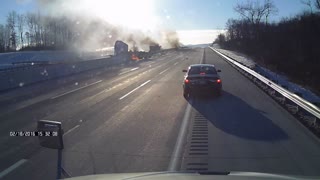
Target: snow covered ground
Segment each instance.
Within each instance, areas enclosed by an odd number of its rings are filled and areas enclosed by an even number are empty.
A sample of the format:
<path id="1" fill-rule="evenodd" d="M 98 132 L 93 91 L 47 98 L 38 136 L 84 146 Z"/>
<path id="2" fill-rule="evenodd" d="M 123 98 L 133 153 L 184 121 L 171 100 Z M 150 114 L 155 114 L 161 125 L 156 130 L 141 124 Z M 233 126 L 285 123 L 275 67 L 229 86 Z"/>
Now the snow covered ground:
<path id="1" fill-rule="evenodd" d="M 230 58 L 234 59 L 243 64 L 250 67 L 250 68 L 254 68 L 256 65 L 256 64 L 253 60 L 249 58 L 244 55 L 237 52 L 230 51 L 222 49 L 218 49 L 220 52 L 230 57 Z"/>
<path id="2" fill-rule="evenodd" d="M 185 45 L 186 47 L 193 48 L 204 48 L 209 46 L 210 45 L 212 44 L 210 43 L 211 44 L 207 43 L 206 44 L 202 44 L 190 45 Z"/>
<path id="3" fill-rule="evenodd" d="M 220 47 L 216 46 L 214 47 L 220 52 L 232 58 L 233 59 L 246 65 L 254 67 L 254 70 L 267 77 L 271 80 L 276 81 L 282 86 L 286 86 L 287 89 L 294 93 L 298 93 L 302 95 L 303 98 L 313 103 L 319 104 L 320 102 L 320 96 L 317 96 L 316 94 L 305 88 L 300 85 L 290 82 L 286 76 L 278 74 L 266 68 L 256 64 L 253 60 L 249 58 L 245 55 L 237 52 L 227 50 L 219 48 Z"/>

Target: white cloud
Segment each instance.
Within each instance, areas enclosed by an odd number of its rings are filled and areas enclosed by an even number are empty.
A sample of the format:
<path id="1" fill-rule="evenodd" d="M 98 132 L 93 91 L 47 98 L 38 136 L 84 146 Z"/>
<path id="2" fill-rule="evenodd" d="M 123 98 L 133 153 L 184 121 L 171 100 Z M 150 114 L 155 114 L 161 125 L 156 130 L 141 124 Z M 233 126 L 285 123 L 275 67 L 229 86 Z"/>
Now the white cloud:
<path id="1" fill-rule="evenodd" d="M 179 38 L 180 42 L 185 45 L 203 44 L 210 43 L 212 43 L 220 33 L 224 33 L 226 31 L 224 30 L 179 30 L 177 31 Z"/>

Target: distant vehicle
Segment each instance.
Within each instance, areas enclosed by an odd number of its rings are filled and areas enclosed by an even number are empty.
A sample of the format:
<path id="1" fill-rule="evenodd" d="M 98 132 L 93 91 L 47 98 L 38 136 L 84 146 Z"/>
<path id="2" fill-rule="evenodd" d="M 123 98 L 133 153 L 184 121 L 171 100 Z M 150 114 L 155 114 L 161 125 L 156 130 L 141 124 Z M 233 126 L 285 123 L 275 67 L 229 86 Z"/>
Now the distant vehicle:
<path id="1" fill-rule="evenodd" d="M 183 94 L 185 98 L 187 98 L 197 93 L 205 94 L 208 93 L 211 95 L 216 95 L 220 96 L 221 95 L 222 87 L 222 82 L 219 75 L 218 76 L 218 72 L 221 72 L 221 70 L 216 70 L 215 66 L 210 64 L 196 64 L 189 66 L 188 70 L 183 70 L 183 72 L 187 72 L 186 73 L 183 84 Z"/>
<path id="2" fill-rule="evenodd" d="M 138 61 L 143 59 L 148 58 L 148 53 L 144 51 L 131 51 L 130 49 L 129 53 L 132 61 Z"/>
<path id="3" fill-rule="evenodd" d="M 114 55 L 116 56 L 120 54 L 128 53 L 128 45 L 122 41 L 118 40 L 115 42 L 114 49 Z"/>
<path id="4" fill-rule="evenodd" d="M 149 48 L 149 52 L 155 52 L 161 50 L 161 46 L 157 45 L 150 45 Z"/>

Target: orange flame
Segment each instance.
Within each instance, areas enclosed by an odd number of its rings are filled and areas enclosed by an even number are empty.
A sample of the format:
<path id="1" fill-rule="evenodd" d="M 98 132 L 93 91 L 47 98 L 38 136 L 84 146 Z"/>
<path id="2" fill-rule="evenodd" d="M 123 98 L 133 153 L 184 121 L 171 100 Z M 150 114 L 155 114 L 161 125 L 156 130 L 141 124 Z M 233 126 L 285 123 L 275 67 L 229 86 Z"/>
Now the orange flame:
<path id="1" fill-rule="evenodd" d="M 138 57 L 134 54 L 132 54 L 131 57 L 132 60 L 136 60 L 134 61 L 140 60 L 139 57 Z"/>

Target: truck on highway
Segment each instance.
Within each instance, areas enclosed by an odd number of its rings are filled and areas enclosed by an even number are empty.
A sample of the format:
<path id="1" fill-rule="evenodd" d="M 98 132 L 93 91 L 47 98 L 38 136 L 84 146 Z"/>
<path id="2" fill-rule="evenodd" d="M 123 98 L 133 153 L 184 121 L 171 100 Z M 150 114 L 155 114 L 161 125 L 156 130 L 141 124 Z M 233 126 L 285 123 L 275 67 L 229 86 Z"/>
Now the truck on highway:
<path id="1" fill-rule="evenodd" d="M 150 53 L 159 51 L 160 49 L 161 51 L 161 46 L 157 44 L 158 45 L 150 45 L 149 47 L 149 51 Z"/>
<path id="2" fill-rule="evenodd" d="M 118 40 L 115 42 L 114 49 L 114 55 L 116 56 L 122 54 L 128 53 L 128 44 L 127 44 L 122 41 Z"/>
<path id="3" fill-rule="evenodd" d="M 124 54 L 128 53 L 131 58 L 129 60 L 136 61 L 143 59 L 148 58 L 154 53 L 160 50 L 161 48 L 162 47 L 157 44 L 158 45 L 153 45 L 149 46 L 149 52 L 143 51 L 139 51 L 137 47 L 134 46 L 133 49 L 133 51 L 130 50 L 129 52 L 128 48 L 128 44 L 127 44 L 122 41 L 118 40 L 115 42 L 114 51 L 114 55 L 116 56 L 122 54 Z"/>

